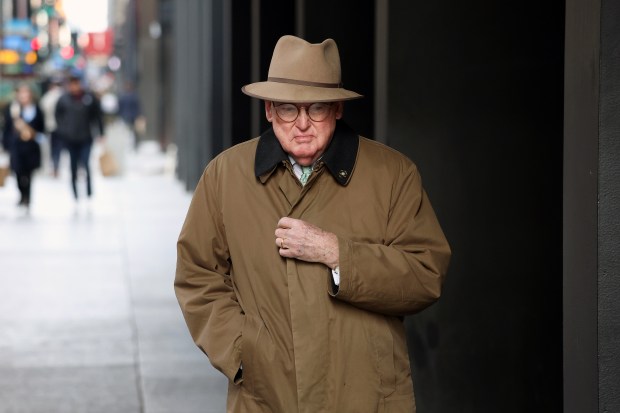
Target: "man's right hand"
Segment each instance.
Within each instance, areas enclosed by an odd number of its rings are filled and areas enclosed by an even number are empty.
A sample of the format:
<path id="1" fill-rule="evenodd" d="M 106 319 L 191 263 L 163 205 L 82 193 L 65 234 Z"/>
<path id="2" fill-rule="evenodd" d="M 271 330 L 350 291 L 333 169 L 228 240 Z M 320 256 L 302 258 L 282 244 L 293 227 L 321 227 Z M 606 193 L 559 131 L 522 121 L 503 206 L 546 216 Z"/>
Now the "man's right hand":
<path id="1" fill-rule="evenodd" d="M 282 257 L 297 259 L 308 262 L 316 262 L 323 263 L 331 269 L 337 268 L 339 261 L 339 252 L 338 239 L 336 235 L 304 221 L 287 217 L 284 217 L 279 220 L 275 234 L 276 237 L 275 242 L 279 248 L 279 252 Z"/>

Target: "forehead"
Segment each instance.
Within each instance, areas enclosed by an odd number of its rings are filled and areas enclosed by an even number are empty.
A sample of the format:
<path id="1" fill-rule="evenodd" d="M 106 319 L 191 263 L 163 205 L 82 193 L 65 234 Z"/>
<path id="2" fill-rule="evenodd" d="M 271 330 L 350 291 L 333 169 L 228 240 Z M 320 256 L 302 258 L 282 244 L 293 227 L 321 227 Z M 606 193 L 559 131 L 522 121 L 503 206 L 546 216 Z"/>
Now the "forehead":
<path id="1" fill-rule="evenodd" d="M 324 103 L 322 102 L 282 102 L 274 101 L 273 103 L 276 105 L 286 104 L 290 104 L 300 106 L 307 106 L 316 103 Z"/>
<path id="2" fill-rule="evenodd" d="M 289 105 L 293 105 L 299 107 L 306 107 L 317 104 L 328 105 L 329 105 L 335 102 L 272 102 L 274 106 Z"/>

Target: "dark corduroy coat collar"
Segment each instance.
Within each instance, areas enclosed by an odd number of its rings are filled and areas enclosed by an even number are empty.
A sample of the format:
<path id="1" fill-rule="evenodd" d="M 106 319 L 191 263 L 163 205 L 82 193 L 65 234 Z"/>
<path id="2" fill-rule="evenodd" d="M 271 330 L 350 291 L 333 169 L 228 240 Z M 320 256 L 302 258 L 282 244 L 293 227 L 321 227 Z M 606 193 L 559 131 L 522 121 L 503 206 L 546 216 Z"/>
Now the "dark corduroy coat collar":
<path id="1" fill-rule="evenodd" d="M 332 138 L 327 149 L 321 159 L 325 164 L 327 168 L 338 183 L 344 186 L 348 183 L 353 172 L 357 155 L 359 144 L 359 136 L 347 125 L 343 121 L 338 121 Z M 279 164 L 288 160 L 288 155 L 282 148 L 271 127 L 261 135 L 257 146 L 255 158 L 255 174 L 262 182 L 266 181 Z"/>

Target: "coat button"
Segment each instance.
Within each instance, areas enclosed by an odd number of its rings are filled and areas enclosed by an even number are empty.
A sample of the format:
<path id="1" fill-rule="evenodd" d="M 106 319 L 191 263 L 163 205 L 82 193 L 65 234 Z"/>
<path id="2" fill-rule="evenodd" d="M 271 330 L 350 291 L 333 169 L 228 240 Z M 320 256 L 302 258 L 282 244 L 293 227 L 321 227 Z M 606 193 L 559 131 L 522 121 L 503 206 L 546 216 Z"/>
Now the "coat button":
<path id="1" fill-rule="evenodd" d="M 345 170 L 340 170 L 339 172 L 339 176 L 342 178 L 346 178 L 348 176 L 348 172 Z"/>

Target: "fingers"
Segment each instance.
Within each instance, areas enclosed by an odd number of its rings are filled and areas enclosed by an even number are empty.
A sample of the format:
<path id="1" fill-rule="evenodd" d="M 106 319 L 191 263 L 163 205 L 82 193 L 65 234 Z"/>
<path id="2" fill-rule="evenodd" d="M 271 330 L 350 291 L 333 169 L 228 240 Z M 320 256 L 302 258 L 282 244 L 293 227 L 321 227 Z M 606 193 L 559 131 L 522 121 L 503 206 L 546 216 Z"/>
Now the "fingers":
<path id="1" fill-rule="evenodd" d="M 285 242 L 285 238 L 283 237 L 276 237 L 276 247 L 286 249 L 286 247 L 284 243 Z"/>
<path id="2" fill-rule="evenodd" d="M 276 238 L 275 241 L 278 248 L 286 250 L 286 249 L 290 249 L 291 245 L 297 242 L 296 232 L 292 229 L 300 226 L 299 225 L 302 221 L 295 219 L 287 217 L 282 217 L 278 222 L 278 224 L 274 234 Z M 285 241 L 288 239 L 288 243 Z"/>
<path id="3" fill-rule="evenodd" d="M 276 245 L 279 249 L 278 251 L 281 257 L 286 258 L 298 258 L 297 253 L 296 255 L 295 249 L 291 248 L 290 249 L 291 245 L 290 239 L 282 238 L 278 237 L 277 239 L 276 237 Z"/>
<path id="4" fill-rule="evenodd" d="M 313 262 L 320 262 L 324 255 L 324 231 L 317 227 L 304 221 L 287 217 L 279 219 L 277 228 L 274 232 L 276 245 L 279 249 L 279 253 L 282 257 L 299 259 L 304 261 Z"/>
<path id="5" fill-rule="evenodd" d="M 286 217 L 282 217 L 278 222 L 277 226 L 278 228 L 289 229 L 293 227 L 299 220 L 292 218 Z"/>
<path id="6" fill-rule="evenodd" d="M 279 251 L 280 256 L 284 258 L 298 258 L 292 249 L 286 249 L 280 248 Z"/>
<path id="7" fill-rule="evenodd" d="M 288 249 L 288 248 L 285 244 L 286 239 L 282 237 L 278 237 L 275 239 L 275 243 L 278 248 L 284 249 Z"/>
<path id="8" fill-rule="evenodd" d="M 292 240 L 285 238 L 278 242 L 280 243 L 278 251 L 281 257 L 286 258 L 304 259 L 303 256 L 303 251 L 304 249 L 295 244 Z"/>
<path id="9" fill-rule="evenodd" d="M 275 234 L 276 238 L 285 238 L 288 231 L 287 229 L 278 228 L 275 230 Z"/>
<path id="10" fill-rule="evenodd" d="M 278 222 L 277 227 L 274 233 L 275 235 L 275 243 L 279 250 L 280 255 L 285 258 L 298 258 L 295 252 L 299 243 L 297 232 L 294 228 L 297 228 L 302 221 L 287 217 L 283 217 Z"/>

